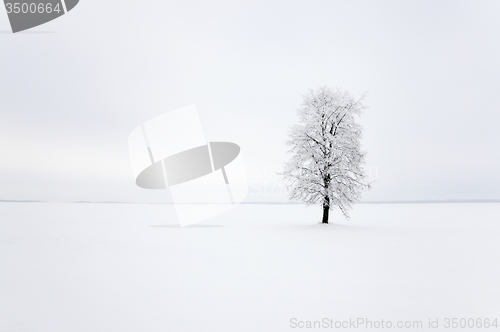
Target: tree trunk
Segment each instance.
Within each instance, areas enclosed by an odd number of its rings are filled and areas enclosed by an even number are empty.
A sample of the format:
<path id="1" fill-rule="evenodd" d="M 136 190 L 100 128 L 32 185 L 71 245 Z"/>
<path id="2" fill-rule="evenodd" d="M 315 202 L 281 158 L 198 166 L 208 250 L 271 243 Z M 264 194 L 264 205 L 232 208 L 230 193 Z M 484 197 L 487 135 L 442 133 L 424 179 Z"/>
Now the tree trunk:
<path id="1" fill-rule="evenodd" d="M 329 197 L 325 197 L 323 205 L 323 216 L 322 223 L 324 224 L 328 224 L 329 212 L 329 208 L 330 210 L 329 204 L 330 200 Z"/>

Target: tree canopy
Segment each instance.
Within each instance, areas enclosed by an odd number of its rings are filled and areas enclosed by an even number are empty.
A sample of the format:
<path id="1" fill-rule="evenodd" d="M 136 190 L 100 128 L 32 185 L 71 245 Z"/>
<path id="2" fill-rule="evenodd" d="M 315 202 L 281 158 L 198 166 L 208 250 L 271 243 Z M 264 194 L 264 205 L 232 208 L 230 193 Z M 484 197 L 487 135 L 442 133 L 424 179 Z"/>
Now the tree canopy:
<path id="1" fill-rule="evenodd" d="M 324 212 L 323 217 L 323 223 L 328 223 L 328 210 L 335 206 L 339 208 L 345 216 L 349 218 L 348 210 L 352 207 L 352 204 L 360 199 L 362 192 L 370 187 L 363 169 L 366 153 L 361 150 L 362 127 L 355 121 L 355 117 L 367 108 L 363 103 L 363 96 L 357 100 L 345 90 L 322 87 L 314 91 L 312 90 L 304 96 L 302 105 L 298 110 L 300 124 L 293 126 L 290 131 L 288 143 L 291 159 L 285 164 L 283 175 L 289 184 L 290 199 L 304 202 L 308 204 L 322 203 Z"/>

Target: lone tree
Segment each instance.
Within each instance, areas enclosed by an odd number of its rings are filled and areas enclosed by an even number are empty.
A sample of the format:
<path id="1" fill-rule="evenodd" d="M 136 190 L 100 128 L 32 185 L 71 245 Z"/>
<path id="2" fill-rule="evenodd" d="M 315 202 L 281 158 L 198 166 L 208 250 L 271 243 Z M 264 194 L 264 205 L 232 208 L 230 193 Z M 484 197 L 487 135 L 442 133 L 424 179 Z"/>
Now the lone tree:
<path id="1" fill-rule="evenodd" d="M 322 202 L 323 210 L 323 216 L 322 223 L 328 224 L 329 210 L 334 206 L 338 206 L 346 218 L 349 218 L 348 211 L 354 202 L 359 200 L 362 192 L 370 187 L 363 170 L 365 152 L 361 151 L 360 139 L 362 134 L 362 128 L 355 120 L 354 115 L 358 115 L 366 108 L 362 103 L 363 97 L 356 100 L 346 91 L 322 87 L 305 95 L 301 106 L 298 110 L 300 124 L 292 127 L 289 134 L 290 138 L 287 143 L 290 147 L 289 151 L 292 155 L 291 159 L 286 163 L 282 174 L 289 184 L 290 199 L 304 202 L 308 205 Z"/>

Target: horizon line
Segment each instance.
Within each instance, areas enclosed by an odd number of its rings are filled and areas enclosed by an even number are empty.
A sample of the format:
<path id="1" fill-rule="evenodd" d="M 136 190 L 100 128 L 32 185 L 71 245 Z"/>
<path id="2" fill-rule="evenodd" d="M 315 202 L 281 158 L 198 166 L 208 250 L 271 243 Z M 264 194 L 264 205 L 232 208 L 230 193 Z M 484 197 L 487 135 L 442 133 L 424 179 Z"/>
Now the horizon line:
<path id="1" fill-rule="evenodd" d="M 435 200 L 426 199 L 422 200 L 391 200 L 369 201 L 362 201 L 356 202 L 353 204 L 435 204 L 458 203 L 500 203 L 500 199 L 441 199 Z M 218 203 L 202 202 L 184 203 L 162 202 L 137 202 L 115 201 L 72 201 L 68 202 L 56 201 L 30 200 L 0 200 L 0 203 L 62 203 L 85 204 L 164 204 L 168 205 L 181 204 L 198 204 L 202 205 L 207 204 L 230 204 L 228 203 Z M 266 202 L 264 201 L 260 202 L 242 202 L 238 204 L 259 205 L 300 205 L 307 204 L 300 202 Z M 315 205 L 320 203 L 310 204 Z"/>

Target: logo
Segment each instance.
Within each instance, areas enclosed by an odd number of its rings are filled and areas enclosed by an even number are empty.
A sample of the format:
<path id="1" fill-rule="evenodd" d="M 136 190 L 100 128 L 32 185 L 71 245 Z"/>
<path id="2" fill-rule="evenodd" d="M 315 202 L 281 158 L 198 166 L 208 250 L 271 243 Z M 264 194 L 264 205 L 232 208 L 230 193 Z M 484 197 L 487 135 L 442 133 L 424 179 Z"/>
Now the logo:
<path id="1" fill-rule="evenodd" d="M 229 142 L 206 142 L 196 108 L 192 105 L 168 112 L 146 122 L 132 131 L 128 140 L 132 168 L 136 183 L 139 187 L 147 189 L 164 189 L 169 188 L 181 226 L 185 226 L 199 222 L 224 213 L 243 201 L 248 193 L 247 177 L 239 145 Z"/>
<path id="2" fill-rule="evenodd" d="M 13 33 L 25 30 L 45 23 L 55 19 L 65 14 L 74 8 L 80 0 L 16 0 L 4 0 L 5 6 Z"/>

